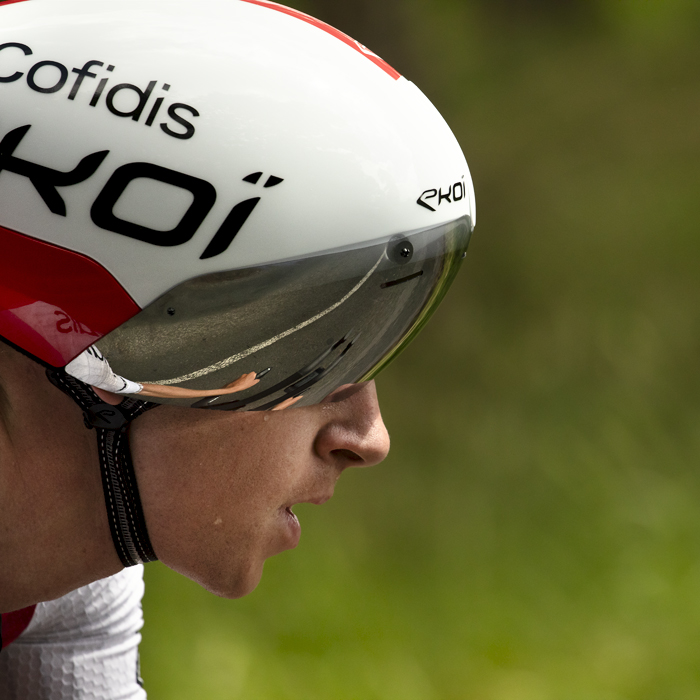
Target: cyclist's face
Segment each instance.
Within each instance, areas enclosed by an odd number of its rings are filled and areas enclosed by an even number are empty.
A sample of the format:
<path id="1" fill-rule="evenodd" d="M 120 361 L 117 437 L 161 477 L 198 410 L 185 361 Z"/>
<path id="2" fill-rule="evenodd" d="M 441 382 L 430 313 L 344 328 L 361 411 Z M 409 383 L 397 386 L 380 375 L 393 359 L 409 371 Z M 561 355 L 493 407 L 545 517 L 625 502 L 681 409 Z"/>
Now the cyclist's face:
<path id="1" fill-rule="evenodd" d="M 346 467 L 372 466 L 383 460 L 389 450 L 389 439 L 380 414 L 373 382 L 342 387 L 320 405 L 277 412 L 230 413 L 163 406 L 146 414 L 131 424 L 131 447 L 148 529 L 156 553 L 164 563 L 219 595 L 236 598 L 252 591 L 259 581 L 265 558 L 296 546 L 301 529 L 290 508 L 300 502 L 321 503 L 331 497 L 337 479 Z"/>

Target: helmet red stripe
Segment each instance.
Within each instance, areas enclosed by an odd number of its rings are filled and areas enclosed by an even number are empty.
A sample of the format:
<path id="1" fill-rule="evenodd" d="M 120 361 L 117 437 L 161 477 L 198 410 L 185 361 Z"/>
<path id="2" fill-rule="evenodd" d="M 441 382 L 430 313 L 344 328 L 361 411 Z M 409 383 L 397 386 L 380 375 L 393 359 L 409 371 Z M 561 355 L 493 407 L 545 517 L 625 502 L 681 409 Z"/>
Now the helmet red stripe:
<path id="1" fill-rule="evenodd" d="M 363 55 L 383 70 L 394 79 L 400 78 L 401 74 L 369 49 L 346 34 L 328 24 L 302 12 L 289 7 L 265 0 L 242 0 L 249 3 L 275 10 L 294 17 L 319 28 L 337 38 L 355 50 Z"/>
<path id="2" fill-rule="evenodd" d="M 63 366 L 96 341 L 136 314 L 141 310 L 127 292 L 107 270 L 91 258 L 1 227 L 0 229 L 0 335 L 52 366 Z"/>

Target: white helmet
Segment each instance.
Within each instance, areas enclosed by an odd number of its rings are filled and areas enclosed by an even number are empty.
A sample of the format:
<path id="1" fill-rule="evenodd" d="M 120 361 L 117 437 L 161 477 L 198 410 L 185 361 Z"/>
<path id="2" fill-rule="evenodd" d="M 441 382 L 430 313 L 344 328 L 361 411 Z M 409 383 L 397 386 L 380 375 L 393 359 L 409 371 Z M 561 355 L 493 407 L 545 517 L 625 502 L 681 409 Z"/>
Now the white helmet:
<path id="1" fill-rule="evenodd" d="M 422 93 L 372 52 L 340 32 L 301 12 L 264 0 L 8 0 L 0 9 L 0 336 L 50 367 L 65 367 L 90 383 L 134 395 L 145 385 L 182 388 L 179 394 L 156 395 L 155 401 L 227 409 L 266 409 L 301 396 L 301 405 L 318 402 L 339 385 L 372 377 L 415 335 L 445 293 L 465 253 L 475 220 L 473 187 L 465 159 L 447 124 Z M 94 364 L 94 358 L 107 363 L 123 386 L 93 380 L 78 366 Z M 234 395 L 221 389 L 248 372 L 259 379 Z"/>

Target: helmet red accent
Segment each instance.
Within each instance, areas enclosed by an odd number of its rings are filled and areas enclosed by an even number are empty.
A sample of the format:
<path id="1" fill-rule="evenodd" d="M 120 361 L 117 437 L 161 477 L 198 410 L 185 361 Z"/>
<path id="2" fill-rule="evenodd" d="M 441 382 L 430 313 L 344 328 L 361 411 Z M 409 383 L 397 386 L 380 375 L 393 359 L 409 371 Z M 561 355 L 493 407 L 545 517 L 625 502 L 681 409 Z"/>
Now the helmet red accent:
<path id="1" fill-rule="evenodd" d="M 139 312 L 140 308 L 110 273 L 95 261 L 81 254 L 0 227 L 0 250 L 4 251 L 0 259 L 0 335 L 52 366 L 63 366 L 100 338 Z"/>

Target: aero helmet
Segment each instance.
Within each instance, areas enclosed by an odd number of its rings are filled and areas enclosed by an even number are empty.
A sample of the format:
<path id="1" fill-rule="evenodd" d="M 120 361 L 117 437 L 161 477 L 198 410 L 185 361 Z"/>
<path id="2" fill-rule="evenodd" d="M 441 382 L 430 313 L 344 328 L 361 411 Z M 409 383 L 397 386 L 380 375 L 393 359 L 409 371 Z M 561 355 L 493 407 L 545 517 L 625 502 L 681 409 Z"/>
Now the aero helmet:
<path id="1" fill-rule="evenodd" d="M 320 401 L 338 386 L 372 377 L 417 333 L 444 295 L 464 256 L 475 221 L 473 189 L 467 163 L 447 124 L 419 89 L 364 46 L 335 29 L 301 12 L 264 0 L 9 0 L 0 4 L 0 337 L 49 367 L 60 368 L 88 384 L 157 402 L 226 410 L 259 410 Z"/>

